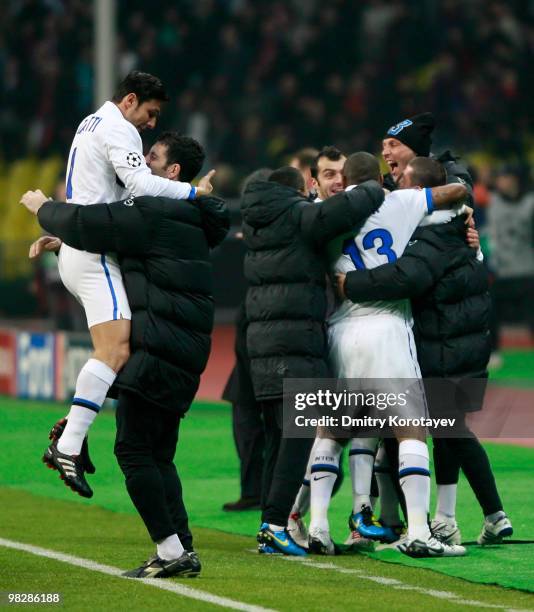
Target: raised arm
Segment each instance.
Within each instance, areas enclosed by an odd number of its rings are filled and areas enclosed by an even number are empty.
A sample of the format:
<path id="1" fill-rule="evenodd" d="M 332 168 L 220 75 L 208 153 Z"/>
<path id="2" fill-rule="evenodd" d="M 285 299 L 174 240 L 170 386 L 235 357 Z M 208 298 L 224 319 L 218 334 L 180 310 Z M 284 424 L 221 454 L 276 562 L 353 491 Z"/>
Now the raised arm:
<path id="1" fill-rule="evenodd" d="M 142 154 L 142 146 L 141 139 L 137 131 L 131 124 L 119 124 L 110 133 L 105 135 L 105 146 L 107 150 L 108 157 L 112 164 L 118 177 L 122 182 L 130 194 L 138 197 L 146 195 L 153 196 L 163 196 L 179 200 L 195 199 L 196 195 L 206 195 L 212 190 L 208 179 L 209 189 L 206 189 L 204 185 L 200 185 L 198 190 L 189 183 L 171 180 L 153 175 L 148 167 Z"/>
<path id="2" fill-rule="evenodd" d="M 303 205 L 300 211 L 300 225 L 303 237 L 317 248 L 321 248 L 329 241 L 340 235 L 355 229 L 380 207 L 384 199 L 384 191 L 377 181 L 368 181 L 349 191 L 344 191 L 318 204 L 310 203 Z"/>

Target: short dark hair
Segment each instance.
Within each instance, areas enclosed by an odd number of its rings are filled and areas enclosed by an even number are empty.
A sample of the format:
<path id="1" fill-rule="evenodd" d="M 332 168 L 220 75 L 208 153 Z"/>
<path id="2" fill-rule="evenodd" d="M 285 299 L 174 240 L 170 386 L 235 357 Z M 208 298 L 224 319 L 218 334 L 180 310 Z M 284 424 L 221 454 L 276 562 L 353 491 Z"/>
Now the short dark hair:
<path id="1" fill-rule="evenodd" d="M 348 185 L 356 185 L 364 182 L 368 180 L 373 180 L 380 181 L 381 174 L 379 161 L 375 156 L 367 152 L 362 151 L 351 154 L 347 159 L 344 166 L 343 171 L 344 176 Z"/>
<path id="2" fill-rule="evenodd" d="M 319 152 L 317 149 L 310 147 L 305 147 L 297 151 L 288 158 L 291 160 L 296 159 L 300 167 L 304 167 L 311 168 L 314 163 Z"/>
<path id="3" fill-rule="evenodd" d="M 159 136 L 156 142 L 162 144 L 166 145 L 166 149 L 167 165 L 174 164 L 180 164 L 180 173 L 179 177 L 181 181 L 189 182 L 195 178 L 200 171 L 204 162 L 206 155 L 204 150 L 198 141 L 192 138 L 173 131 L 166 131 Z"/>
<path id="4" fill-rule="evenodd" d="M 437 187 L 445 184 L 447 179 L 445 169 L 442 164 L 433 158 L 423 157 L 416 157 L 407 164 L 412 168 L 412 181 L 415 186 L 426 187 Z"/>
<path id="5" fill-rule="evenodd" d="M 248 186 L 254 183 L 262 181 L 268 181 L 273 171 L 271 168 L 263 167 L 254 171 L 246 177 L 243 181 L 241 189 L 241 195 L 243 195 Z"/>
<path id="6" fill-rule="evenodd" d="M 300 171 L 290 166 L 284 166 L 273 171 L 269 177 L 269 181 L 278 183 L 292 188 L 298 191 L 303 191 L 305 187 L 304 179 Z"/>
<path id="7" fill-rule="evenodd" d="M 120 83 L 111 101 L 118 103 L 126 96 L 131 93 L 135 93 L 137 97 L 139 104 L 153 99 L 165 102 L 170 99 L 161 80 L 157 77 L 148 73 L 137 71 L 131 71 Z"/>
<path id="8" fill-rule="evenodd" d="M 313 178 L 317 179 L 318 175 L 318 163 L 321 158 L 325 157 L 331 161 L 337 161 L 343 157 L 344 153 L 335 146 L 325 146 L 316 156 L 311 166 L 311 174 Z"/>

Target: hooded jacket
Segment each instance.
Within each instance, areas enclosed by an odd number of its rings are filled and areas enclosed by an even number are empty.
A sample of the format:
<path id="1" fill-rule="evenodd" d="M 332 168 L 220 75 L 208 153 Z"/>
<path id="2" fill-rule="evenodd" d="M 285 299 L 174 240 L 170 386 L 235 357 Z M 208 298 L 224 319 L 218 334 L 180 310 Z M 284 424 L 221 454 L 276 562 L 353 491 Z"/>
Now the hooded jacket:
<path id="1" fill-rule="evenodd" d="M 80 205 L 50 202 L 44 204 L 37 215 L 41 226 L 74 248 L 95 253 L 111 252 L 117 255 L 132 313 L 130 345 L 131 356 L 117 377 L 113 389 L 128 390 L 163 408 L 184 414 L 193 399 L 210 352 L 214 313 L 212 269 L 208 250 L 223 241 L 229 227 L 229 215 L 223 201 L 215 198 L 201 198 L 193 203 L 162 197 L 143 196 L 109 204 Z"/>
<path id="2" fill-rule="evenodd" d="M 274 182 L 260 181 L 249 185 L 243 196 L 242 207 L 244 239 L 248 250 L 245 259 L 245 276 L 249 284 L 246 299 L 246 312 L 248 321 L 247 346 L 251 364 L 251 373 L 256 400 L 282 399 L 284 378 L 328 378 L 330 374 L 326 359 L 326 337 L 325 333 L 327 265 L 321 251 L 331 239 L 357 228 L 383 203 L 384 193 L 378 182 L 369 181 L 348 192 L 342 192 L 320 203 L 311 203 L 296 190 Z"/>

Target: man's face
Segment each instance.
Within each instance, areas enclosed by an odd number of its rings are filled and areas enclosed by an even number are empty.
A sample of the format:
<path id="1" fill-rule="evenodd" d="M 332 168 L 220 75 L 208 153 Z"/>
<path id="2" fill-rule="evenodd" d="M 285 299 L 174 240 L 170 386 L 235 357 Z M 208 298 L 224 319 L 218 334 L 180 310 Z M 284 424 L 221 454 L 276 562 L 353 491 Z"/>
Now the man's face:
<path id="1" fill-rule="evenodd" d="M 342 171 L 346 160 L 346 156 L 341 156 L 339 160 L 333 161 L 324 156 L 317 161 L 317 190 L 319 197 L 323 200 L 328 198 L 344 190 L 343 181 L 343 176 Z"/>
<path id="2" fill-rule="evenodd" d="M 175 178 L 173 168 L 178 164 L 173 164 L 169 165 L 167 161 L 167 145 L 156 142 L 150 149 L 145 158 L 148 167 L 154 175 L 164 178 L 173 179 Z"/>
<path id="3" fill-rule="evenodd" d="M 152 99 L 139 104 L 135 95 L 136 94 L 129 94 L 129 96 L 134 96 L 130 103 L 125 110 L 124 113 L 125 118 L 136 127 L 140 133 L 146 129 L 152 129 L 156 126 L 157 120 L 161 111 L 161 101 Z"/>
<path id="4" fill-rule="evenodd" d="M 407 189 L 419 187 L 414 183 L 413 172 L 413 168 L 408 164 L 400 176 L 398 181 L 398 185 L 400 189 Z"/>
<path id="5" fill-rule="evenodd" d="M 397 183 L 405 170 L 407 165 L 412 159 L 416 157 L 416 153 L 406 145 L 394 138 L 385 138 L 382 143 L 382 155 L 389 168 L 394 179 Z"/>

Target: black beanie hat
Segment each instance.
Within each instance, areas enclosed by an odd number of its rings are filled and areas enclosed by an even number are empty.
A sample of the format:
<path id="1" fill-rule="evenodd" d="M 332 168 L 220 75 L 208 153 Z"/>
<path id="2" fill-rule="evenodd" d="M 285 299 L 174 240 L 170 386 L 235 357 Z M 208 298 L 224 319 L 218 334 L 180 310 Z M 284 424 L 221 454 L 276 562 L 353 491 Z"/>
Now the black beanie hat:
<path id="1" fill-rule="evenodd" d="M 388 129 L 385 138 L 396 138 L 415 152 L 417 156 L 428 157 L 430 153 L 431 141 L 431 135 L 436 123 L 434 115 L 428 111 L 414 116 L 398 123 Z"/>

